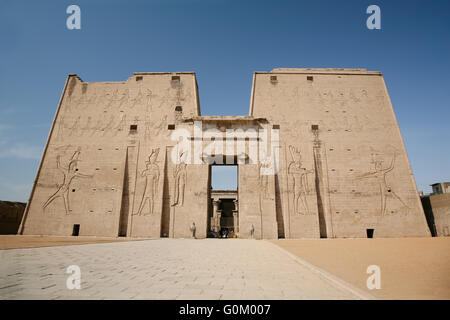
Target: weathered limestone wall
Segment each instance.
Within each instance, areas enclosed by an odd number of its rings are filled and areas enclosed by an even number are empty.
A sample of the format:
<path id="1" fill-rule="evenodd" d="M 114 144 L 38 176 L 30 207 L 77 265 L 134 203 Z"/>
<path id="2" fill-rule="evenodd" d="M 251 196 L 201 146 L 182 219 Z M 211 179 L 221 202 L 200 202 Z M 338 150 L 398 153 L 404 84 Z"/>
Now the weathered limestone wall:
<path id="1" fill-rule="evenodd" d="M 250 116 L 228 117 L 201 117 L 196 81 L 194 73 L 136 73 L 125 82 L 84 82 L 74 74 L 68 77 L 19 232 L 25 234 L 71 235 L 75 225 L 79 225 L 79 235 L 150 237 L 191 237 L 190 227 L 195 221 L 197 238 L 206 237 L 210 204 L 210 159 L 229 157 L 238 168 L 239 237 L 262 238 L 366 237 L 367 229 L 375 229 L 374 237 L 428 236 L 429 232 L 402 139 L 381 73 L 354 69 L 277 69 L 268 73 L 254 73 Z M 272 139 L 272 129 L 279 130 L 279 147 L 267 147 L 279 151 L 277 175 L 262 175 L 261 171 L 268 166 L 265 158 L 250 158 L 254 145 L 260 148 L 259 142 Z M 185 152 L 170 136 L 181 129 L 189 134 L 190 152 Z M 234 148 L 227 148 L 225 139 L 227 130 L 241 130 L 244 134 L 236 137 Z M 265 129 L 269 136 L 263 136 L 259 129 Z"/>
<path id="2" fill-rule="evenodd" d="M 278 237 L 275 206 L 275 199 L 274 176 L 272 175 L 263 177 L 271 181 L 267 183 L 267 189 L 265 189 L 260 179 L 264 179 L 260 174 L 258 164 L 243 164 L 239 166 L 239 175 L 238 179 L 239 191 L 238 195 L 239 207 L 239 236 L 244 238 L 251 237 L 251 230 L 254 230 L 253 238 L 258 239 L 275 239 Z"/>
<path id="3" fill-rule="evenodd" d="M 280 126 L 280 172 L 278 176 L 281 204 L 276 206 L 282 211 L 286 237 L 296 238 L 325 236 L 330 237 L 366 237 L 366 229 L 375 229 L 374 237 L 413 236 L 429 236 L 419 197 L 398 126 L 381 73 L 362 70 L 310 69 L 276 69 L 269 73 L 255 73 L 254 77 L 250 115 L 254 117 L 266 117 L 271 124 Z M 295 204 L 294 197 L 301 199 Z"/>
<path id="4" fill-rule="evenodd" d="M 73 75 L 68 77 L 37 177 L 23 223 L 23 234 L 71 235 L 75 224 L 80 224 L 80 235 L 115 236 L 119 234 L 131 236 L 160 237 L 161 231 L 164 193 L 164 183 L 174 179 L 172 172 L 167 172 L 166 147 L 174 144 L 170 139 L 169 125 L 177 125 L 181 116 L 199 116 L 199 110 L 196 81 L 194 73 L 138 73 L 124 82 L 88 83 Z M 186 189 L 185 197 L 193 202 L 195 197 L 187 183 L 181 187 Z M 181 106 L 181 111 L 175 111 L 177 106 Z"/>

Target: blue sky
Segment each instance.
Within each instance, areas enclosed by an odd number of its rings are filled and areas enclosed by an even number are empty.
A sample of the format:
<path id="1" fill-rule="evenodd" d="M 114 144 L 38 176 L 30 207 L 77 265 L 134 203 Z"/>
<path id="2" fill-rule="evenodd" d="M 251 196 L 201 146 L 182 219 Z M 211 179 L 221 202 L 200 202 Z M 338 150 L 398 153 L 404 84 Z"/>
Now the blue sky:
<path id="1" fill-rule="evenodd" d="M 244 115 L 248 113 L 252 74 L 256 71 L 268 71 L 277 67 L 329 67 L 364 68 L 383 72 L 391 97 L 419 189 L 429 191 L 429 184 L 444 180 L 450 181 L 450 113 L 449 102 L 450 2 L 445 0 L 423 1 L 375 1 L 353 0 L 337 1 L 191 0 L 103 1 L 99 0 L 45 1 L 1 0 L 0 8 L 0 200 L 27 201 L 41 155 L 67 74 L 76 73 L 86 81 L 122 81 L 139 71 L 195 71 L 198 77 L 202 115 Z M 365 9 L 373 3 L 381 7 L 381 30 L 367 30 Z M 81 7 L 81 30 L 67 30 L 66 25 L 66 9 L 72 3 Z M 234 175 L 222 171 L 223 185 L 215 185 L 220 188 L 233 184 Z"/>

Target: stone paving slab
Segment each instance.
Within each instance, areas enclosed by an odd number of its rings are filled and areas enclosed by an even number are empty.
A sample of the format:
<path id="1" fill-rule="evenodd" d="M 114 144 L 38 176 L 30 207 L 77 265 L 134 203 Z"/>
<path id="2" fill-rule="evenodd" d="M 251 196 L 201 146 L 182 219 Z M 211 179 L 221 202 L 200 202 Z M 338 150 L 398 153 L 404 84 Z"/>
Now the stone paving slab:
<path id="1" fill-rule="evenodd" d="M 237 239 L 157 239 L 143 241 L 19 249 L 0 250 L 0 299 L 214 299 L 357 299 L 364 298 L 352 291 L 331 281 L 317 272 L 312 271 L 269 242 L 265 241 Z M 66 281 L 70 275 L 65 272 L 69 265 L 78 265 L 81 271 L 81 289 L 67 290 Z"/>

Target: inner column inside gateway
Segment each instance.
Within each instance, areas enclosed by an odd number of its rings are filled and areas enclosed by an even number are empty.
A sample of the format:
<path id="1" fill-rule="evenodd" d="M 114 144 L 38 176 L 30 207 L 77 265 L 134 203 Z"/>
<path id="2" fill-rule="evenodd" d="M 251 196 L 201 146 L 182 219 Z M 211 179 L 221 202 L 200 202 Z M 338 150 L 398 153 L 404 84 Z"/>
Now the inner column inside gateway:
<path id="1" fill-rule="evenodd" d="M 213 238 L 237 238 L 239 221 L 238 204 L 238 165 L 212 165 L 210 168 L 211 185 L 210 186 L 210 202 L 208 210 L 208 237 Z"/>

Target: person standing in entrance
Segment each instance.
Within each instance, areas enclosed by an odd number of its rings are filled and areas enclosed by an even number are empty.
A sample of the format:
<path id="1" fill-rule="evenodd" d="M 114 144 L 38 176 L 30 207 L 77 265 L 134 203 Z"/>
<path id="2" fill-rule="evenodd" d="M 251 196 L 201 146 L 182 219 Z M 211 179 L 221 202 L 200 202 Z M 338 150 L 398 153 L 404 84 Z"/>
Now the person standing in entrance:
<path id="1" fill-rule="evenodd" d="M 193 222 L 190 228 L 191 233 L 191 237 L 195 239 L 196 229 L 195 222 Z"/>
<path id="2" fill-rule="evenodd" d="M 253 239 L 254 237 L 254 229 L 255 231 L 254 226 L 252 223 L 250 230 L 250 239 Z"/>

